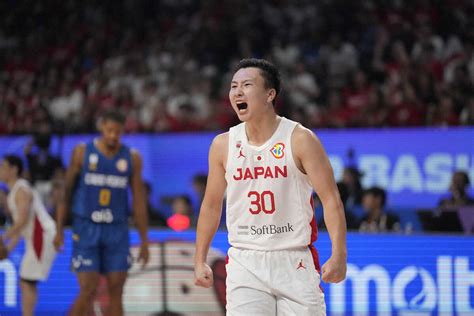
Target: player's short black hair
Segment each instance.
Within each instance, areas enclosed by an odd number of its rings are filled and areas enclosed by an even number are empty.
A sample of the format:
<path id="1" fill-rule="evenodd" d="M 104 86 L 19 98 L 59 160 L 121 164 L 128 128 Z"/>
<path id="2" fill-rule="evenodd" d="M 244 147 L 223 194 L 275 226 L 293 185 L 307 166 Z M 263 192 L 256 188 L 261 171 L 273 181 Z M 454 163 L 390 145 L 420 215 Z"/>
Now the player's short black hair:
<path id="1" fill-rule="evenodd" d="M 118 123 L 124 126 L 126 119 L 125 115 L 121 112 L 117 110 L 108 110 L 103 113 L 102 112 L 101 118 L 104 122 L 108 120 L 110 120 Z"/>
<path id="2" fill-rule="evenodd" d="M 364 195 L 368 194 L 372 195 L 377 198 L 380 198 L 381 200 L 381 206 L 384 207 L 386 202 L 386 193 L 384 189 L 375 186 L 364 191 Z"/>
<path id="3" fill-rule="evenodd" d="M 234 71 L 234 73 L 243 68 L 258 68 L 265 82 L 265 87 L 268 89 L 275 89 L 276 93 L 275 99 L 272 101 L 275 105 L 275 100 L 279 93 L 281 88 L 281 77 L 280 73 L 277 68 L 274 64 L 264 59 L 251 58 L 247 58 L 241 60 L 237 65 Z"/>
<path id="4" fill-rule="evenodd" d="M 22 174 L 23 170 L 23 162 L 21 158 L 19 156 L 11 154 L 6 154 L 3 159 L 11 166 L 13 166 L 17 168 L 17 174 L 18 176 Z"/>

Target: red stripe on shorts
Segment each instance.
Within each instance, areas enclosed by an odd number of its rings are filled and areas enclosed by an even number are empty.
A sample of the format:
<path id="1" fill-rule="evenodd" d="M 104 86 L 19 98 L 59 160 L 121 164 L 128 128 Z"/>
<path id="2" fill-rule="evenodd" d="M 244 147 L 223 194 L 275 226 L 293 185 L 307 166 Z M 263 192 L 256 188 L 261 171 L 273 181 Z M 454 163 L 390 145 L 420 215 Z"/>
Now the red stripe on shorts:
<path id="1" fill-rule="evenodd" d="M 311 243 L 308 247 L 311 253 L 315 267 L 318 273 L 320 274 L 321 272 L 320 264 L 319 260 L 319 256 L 317 251 L 313 245 Z M 323 292 L 324 292 L 320 281 L 319 287 L 322 293 Z"/>
<path id="2" fill-rule="evenodd" d="M 308 247 L 311 253 L 313 259 L 314 265 L 318 273 L 321 274 L 321 269 L 320 264 L 319 257 L 318 253 L 313 244 L 317 239 L 318 233 L 317 225 L 315 216 L 313 213 L 313 217 L 310 223 L 311 229 L 311 239 L 310 243 Z M 310 199 L 310 203 L 313 210 L 314 210 L 314 202 L 312 196 Z M 319 288 L 320 286 L 321 292 L 323 292 L 323 290 L 320 282 Z"/>

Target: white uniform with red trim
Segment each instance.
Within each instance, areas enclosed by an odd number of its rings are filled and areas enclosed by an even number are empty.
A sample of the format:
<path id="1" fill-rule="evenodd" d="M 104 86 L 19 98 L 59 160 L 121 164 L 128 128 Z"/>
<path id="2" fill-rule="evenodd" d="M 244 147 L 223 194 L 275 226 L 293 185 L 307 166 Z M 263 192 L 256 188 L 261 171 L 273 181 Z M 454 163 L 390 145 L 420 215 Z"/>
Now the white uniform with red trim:
<path id="1" fill-rule="evenodd" d="M 39 195 L 29 184 L 25 179 L 18 179 L 10 191 L 7 199 L 9 211 L 11 212 L 14 221 L 18 221 L 18 212 L 15 197 L 19 189 L 22 188 L 32 193 L 32 201 L 28 216 L 28 221 L 21 234 L 24 238 L 25 242 L 25 250 L 20 269 L 20 278 L 32 281 L 41 281 L 47 278 L 56 254 L 53 244 L 53 240 L 56 232 L 55 222 L 48 213 Z"/>
<path id="2" fill-rule="evenodd" d="M 260 146 L 249 145 L 244 122 L 230 129 L 228 155 L 226 167 L 227 193 L 227 226 L 231 247 L 228 254 L 229 260 L 227 266 L 227 315 L 325 315 L 324 296 L 320 289 L 319 264 L 317 253 L 312 244 L 317 239 L 317 229 L 312 201 L 313 188 L 308 177 L 298 169 L 293 158 L 291 139 L 294 130 L 298 123 L 282 117 L 277 129 L 267 142 Z"/>

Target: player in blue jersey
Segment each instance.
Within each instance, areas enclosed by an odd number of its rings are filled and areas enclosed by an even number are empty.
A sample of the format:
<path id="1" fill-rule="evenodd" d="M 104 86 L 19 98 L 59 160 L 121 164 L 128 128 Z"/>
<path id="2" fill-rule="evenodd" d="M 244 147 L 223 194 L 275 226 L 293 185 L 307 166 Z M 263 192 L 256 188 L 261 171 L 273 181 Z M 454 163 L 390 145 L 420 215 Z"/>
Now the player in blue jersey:
<path id="1" fill-rule="evenodd" d="M 110 303 L 108 315 L 123 315 L 122 293 L 131 261 L 129 246 L 128 219 L 129 215 L 128 202 L 128 187 L 132 190 L 134 219 L 141 238 L 141 245 L 138 258 L 144 265 L 148 262 L 147 215 L 142 176 L 142 161 L 139 154 L 120 143 L 125 117 L 116 111 L 109 111 L 102 116 L 99 125 L 101 136 L 88 144 L 80 144 L 75 147 L 66 175 L 64 201 L 58 206 L 57 217 L 57 234 L 54 241 L 57 250 L 63 246 L 64 238 L 63 227 L 69 208 L 73 214 L 73 243 L 72 268 L 77 274 L 80 292 L 73 306 L 71 314 L 75 316 L 89 315 L 92 306 L 101 273 L 106 277 Z"/>

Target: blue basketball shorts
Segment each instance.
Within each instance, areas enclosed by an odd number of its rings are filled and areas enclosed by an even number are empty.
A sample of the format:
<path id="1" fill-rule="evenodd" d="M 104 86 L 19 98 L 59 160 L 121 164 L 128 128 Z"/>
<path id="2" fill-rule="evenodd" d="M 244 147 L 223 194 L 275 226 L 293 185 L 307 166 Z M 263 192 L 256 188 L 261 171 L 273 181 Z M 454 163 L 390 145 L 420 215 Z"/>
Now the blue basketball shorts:
<path id="1" fill-rule="evenodd" d="M 72 271 L 77 272 L 98 272 L 102 274 L 107 274 L 111 272 L 126 272 L 130 268 L 132 261 L 130 250 L 129 230 L 127 223 L 95 223 L 88 219 L 75 217 L 73 223 L 73 250 L 71 262 Z"/>

